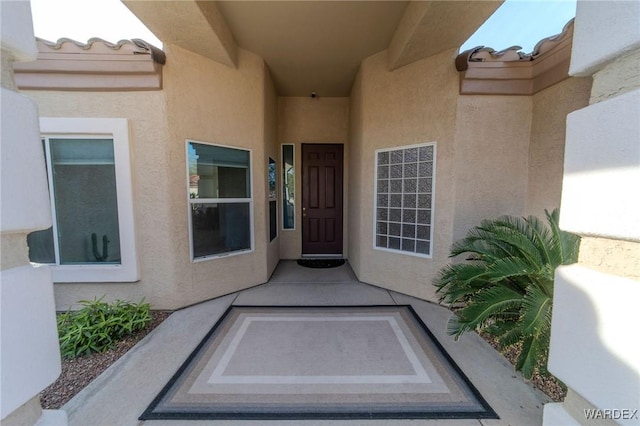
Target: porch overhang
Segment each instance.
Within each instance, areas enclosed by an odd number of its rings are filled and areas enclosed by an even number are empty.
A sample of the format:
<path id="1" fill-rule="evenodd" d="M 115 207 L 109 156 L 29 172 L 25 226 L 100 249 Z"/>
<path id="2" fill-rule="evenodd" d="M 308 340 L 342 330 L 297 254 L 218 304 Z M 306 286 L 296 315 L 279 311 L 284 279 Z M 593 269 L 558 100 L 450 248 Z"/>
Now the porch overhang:
<path id="1" fill-rule="evenodd" d="M 502 4 L 502 0 L 492 1 L 240 1 L 156 1 L 122 0 L 125 5 L 165 43 L 177 45 L 192 52 L 233 67 L 237 65 L 237 49 L 242 48 L 263 58 L 271 72 L 278 94 L 282 96 L 309 96 L 312 91 L 323 97 L 348 97 L 361 60 L 388 49 L 388 70 L 393 70 L 444 51 L 457 48 Z"/>
<path id="2" fill-rule="evenodd" d="M 155 1 L 121 0 L 155 35 L 165 43 L 173 44 L 231 67 L 235 68 L 237 64 L 237 45 L 231 32 L 215 1 L 197 1 L 193 0 L 171 1 Z"/>
<path id="3" fill-rule="evenodd" d="M 501 6 L 503 1 L 414 1 L 410 2 L 389 46 L 388 53 L 389 69 L 393 70 L 444 51 L 448 49 L 458 48 Z"/>

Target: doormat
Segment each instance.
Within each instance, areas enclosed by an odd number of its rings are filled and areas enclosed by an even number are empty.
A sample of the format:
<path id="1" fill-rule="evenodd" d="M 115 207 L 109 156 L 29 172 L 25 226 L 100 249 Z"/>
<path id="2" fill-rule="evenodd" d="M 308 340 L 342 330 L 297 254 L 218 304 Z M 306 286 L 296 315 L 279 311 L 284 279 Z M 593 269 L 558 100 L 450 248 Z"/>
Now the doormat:
<path id="1" fill-rule="evenodd" d="M 330 419 L 499 418 L 445 351 L 410 306 L 302 307 L 231 306 L 214 326 L 141 416 L 139 420 L 170 419 Z"/>
<path id="2" fill-rule="evenodd" d="M 332 268 L 341 266 L 345 263 L 345 259 L 298 259 L 297 261 L 298 265 L 305 267 L 312 268 Z"/>

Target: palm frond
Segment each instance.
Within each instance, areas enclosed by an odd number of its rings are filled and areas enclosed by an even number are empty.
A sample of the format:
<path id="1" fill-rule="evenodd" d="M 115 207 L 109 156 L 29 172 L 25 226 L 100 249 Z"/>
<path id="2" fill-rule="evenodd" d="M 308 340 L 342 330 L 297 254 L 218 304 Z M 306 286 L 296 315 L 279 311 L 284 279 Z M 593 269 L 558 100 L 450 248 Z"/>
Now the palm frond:
<path id="1" fill-rule="evenodd" d="M 534 229 L 539 225 L 535 220 L 531 223 L 531 217 L 527 219 L 516 217 L 510 217 L 506 216 L 496 220 L 495 227 L 495 233 L 511 245 L 515 254 L 519 255 L 525 258 L 533 265 L 542 266 L 546 261 L 544 245 L 537 236 L 538 230 Z"/>
<path id="2" fill-rule="evenodd" d="M 542 264 L 550 264 L 555 256 L 551 252 L 553 248 L 553 234 L 536 216 L 529 216 L 526 220 L 529 226 L 532 240 L 535 241 L 536 245 L 539 249 L 542 257 Z"/>
<path id="3" fill-rule="evenodd" d="M 454 243 L 451 248 L 450 253 L 450 257 L 454 257 L 465 253 L 475 254 L 479 260 L 489 261 L 506 256 L 512 255 L 512 248 L 503 242 L 496 240 L 492 232 L 484 229 L 475 228 L 469 231 L 467 237 Z"/>
<path id="4" fill-rule="evenodd" d="M 500 315 L 492 318 L 481 330 L 482 331 L 496 337 L 501 347 L 503 346 L 500 342 L 503 336 L 512 332 L 517 324 L 517 319 L 520 315 L 517 310 L 507 310 Z"/>
<path id="5" fill-rule="evenodd" d="M 544 245 L 539 242 L 540 238 L 537 234 L 544 231 L 533 230 L 528 221 L 522 218 L 502 217 L 491 222 L 485 221 L 479 226 L 469 231 L 467 237 L 453 244 L 451 254 L 455 256 L 465 253 L 477 254 L 481 260 L 491 262 L 504 257 L 519 257 L 528 262 L 532 268 L 541 268 L 546 262 Z"/>
<path id="6" fill-rule="evenodd" d="M 501 328 L 502 332 L 498 336 L 498 343 L 502 349 L 511 346 L 520 342 L 522 338 L 523 334 L 521 327 L 518 326 L 516 320 L 506 325 Z"/>
<path id="7" fill-rule="evenodd" d="M 533 270 L 529 263 L 520 258 L 514 257 L 509 257 L 505 258 L 499 259 L 492 264 L 487 266 L 487 270 L 484 276 L 487 280 L 496 283 L 506 279 L 514 277 L 533 276 L 540 271 Z"/>
<path id="8" fill-rule="evenodd" d="M 450 318 L 446 331 L 458 338 L 466 331 L 482 329 L 496 336 L 502 348 L 520 343 L 521 351 L 516 363 L 516 369 L 520 370 L 526 378 L 530 378 L 536 369 L 545 369 L 550 337 L 554 273 L 557 266 L 577 261 L 580 240 L 578 236 L 560 230 L 558 223 L 559 213 L 556 208 L 552 213 L 545 211 L 547 224 L 532 215 L 526 218 L 509 216 L 503 216 L 494 220 L 483 220 L 480 225 L 470 229 L 465 237 L 452 245 L 450 257 L 467 254 L 467 263 L 457 263 L 444 267 L 434 282 L 441 301 L 465 304 L 456 317 Z"/>
<path id="9" fill-rule="evenodd" d="M 559 209 L 554 209 L 550 214 L 546 209 L 545 211 L 546 217 L 552 232 L 554 236 L 552 241 L 557 258 L 553 259 L 552 265 L 556 267 L 563 264 L 571 264 L 577 262 L 578 258 L 580 241 L 580 236 L 564 231 L 559 228 Z"/>
<path id="10" fill-rule="evenodd" d="M 540 342 L 536 341 L 532 336 L 527 336 L 522 341 L 521 351 L 516 361 L 515 368 L 520 371 L 525 379 L 531 379 L 535 371 L 537 366 L 540 362 L 540 358 L 547 349 L 541 347 Z"/>
<path id="11" fill-rule="evenodd" d="M 452 335 L 459 337 L 462 333 L 480 328 L 485 324 L 486 320 L 492 316 L 498 315 L 502 312 L 510 310 L 518 310 L 522 301 L 522 295 L 506 287 L 493 287 L 479 291 L 473 297 L 473 303 L 470 303 L 458 312 L 458 316 L 450 318 L 447 332 Z"/>
<path id="12" fill-rule="evenodd" d="M 480 265 L 474 264 L 453 264 L 444 267 L 434 282 L 434 284 L 437 288 L 436 292 L 440 294 L 440 300 L 450 304 L 462 300 L 491 283 L 482 277 L 486 272 L 486 268 Z"/>
<path id="13" fill-rule="evenodd" d="M 540 337 L 546 328 L 550 325 L 550 321 L 553 301 L 552 296 L 547 295 L 538 287 L 530 286 L 522 301 L 522 314 L 519 322 L 524 334 L 530 334 L 536 337 Z"/>

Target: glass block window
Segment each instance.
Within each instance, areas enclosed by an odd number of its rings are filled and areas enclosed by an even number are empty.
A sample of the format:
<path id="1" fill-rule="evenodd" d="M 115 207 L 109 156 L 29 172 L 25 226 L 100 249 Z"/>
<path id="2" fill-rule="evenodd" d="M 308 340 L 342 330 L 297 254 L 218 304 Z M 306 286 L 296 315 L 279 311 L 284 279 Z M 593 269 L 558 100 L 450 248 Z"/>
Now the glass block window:
<path id="1" fill-rule="evenodd" d="M 435 161 L 436 148 L 435 143 L 422 144 L 376 151 L 375 212 L 374 248 L 378 249 L 431 258 L 432 254 L 433 228 L 433 212 Z"/>

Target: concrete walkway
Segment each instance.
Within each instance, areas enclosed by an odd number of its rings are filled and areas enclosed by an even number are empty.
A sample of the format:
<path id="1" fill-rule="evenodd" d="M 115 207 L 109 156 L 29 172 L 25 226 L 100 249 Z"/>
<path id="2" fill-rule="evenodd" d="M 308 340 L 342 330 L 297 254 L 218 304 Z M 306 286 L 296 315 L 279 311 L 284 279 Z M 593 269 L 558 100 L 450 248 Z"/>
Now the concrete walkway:
<path id="1" fill-rule="evenodd" d="M 453 426 L 472 425 L 541 425 L 543 404 L 550 401 L 545 395 L 528 384 L 514 370 L 512 365 L 477 335 L 468 333 L 456 342 L 445 331 L 450 312 L 446 308 L 408 296 L 358 282 L 348 264 L 332 269 L 312 269 L 299 267 L 294 261 L 282 261 L 268 283 L 237 293 L 222 297 L 177 311 L 119 360 L 63 407 L 69 415 L 69 425 L 88 426 L 136 425 L 154 426 L 239 425 L 331 425 L 339 424 L 358 425 L 416 425 L 420 424 Z M 137 419 L 224 312 L 231 304 L 238 305 L 374 305 L 396 304 L 411 305 L 439 341 L 500 417 L 500 420 L 428 420 L 274 421 L 181 421 L 169 420 L 141 422 Z"/>

